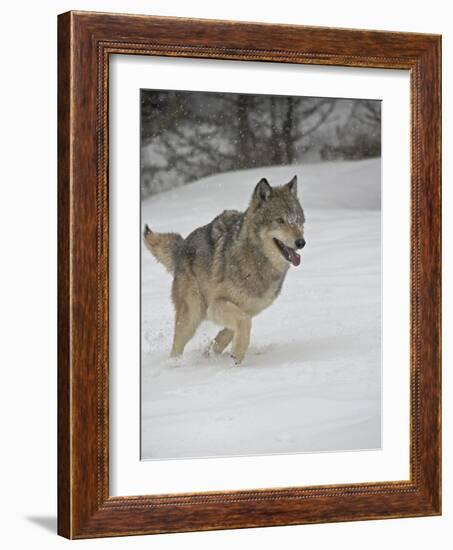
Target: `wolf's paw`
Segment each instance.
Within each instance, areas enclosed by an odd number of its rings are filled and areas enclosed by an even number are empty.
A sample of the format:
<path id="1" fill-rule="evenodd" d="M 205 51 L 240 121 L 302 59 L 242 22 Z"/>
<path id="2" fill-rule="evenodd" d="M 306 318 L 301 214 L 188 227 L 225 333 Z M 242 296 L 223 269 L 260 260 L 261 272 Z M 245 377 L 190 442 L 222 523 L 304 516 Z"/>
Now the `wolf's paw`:
<path id="1" fill-rule="evenodd" d="M 215 340 L 214 339 L 211 343 L 210 348 L 211 353 L 218 355 L 222 354 L 226 346 L 222 345 L 221 345 Z"/>
<path id="2" fill-rule="evenodd" d="M 222 354 L 226 346 L 222 346 L 217 343 L 216 340 L 212 340 L 208 345 L 203 351 L 203 356 L 207 358 L 214 356 L 217 356 Z"/>
<path id="3" fill-rule="evenodd" d="M 234 366 L 239 366 L 241 365 L 243 361 L 243 357 L 241 358 L 237 357 L 233 354 L 229 355 L 234 362 Z"/>
<path id="4" fill-rule="evenodd" d="M 167 358 L 166 362 L 167 366 L 172 367 L 180 367 L 182 363 L 182 356 L 180 355 L 178 356 L 171 356 Z"/>

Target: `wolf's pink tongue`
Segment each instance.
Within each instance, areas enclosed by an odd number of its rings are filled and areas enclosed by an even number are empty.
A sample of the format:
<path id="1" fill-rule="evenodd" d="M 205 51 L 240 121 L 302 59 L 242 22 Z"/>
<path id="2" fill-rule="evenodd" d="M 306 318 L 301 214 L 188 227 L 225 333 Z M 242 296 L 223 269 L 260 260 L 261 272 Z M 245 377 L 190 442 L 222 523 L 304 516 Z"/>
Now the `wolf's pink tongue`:
<path id="1" fill-rule="evenodd" d="M 298 266 L 300 263 L 300 255 L 295 252 L 294 250 L 289 248 L 288 250 L 289 252 L 290 259 L 292 263 L 294 266 Z"/>

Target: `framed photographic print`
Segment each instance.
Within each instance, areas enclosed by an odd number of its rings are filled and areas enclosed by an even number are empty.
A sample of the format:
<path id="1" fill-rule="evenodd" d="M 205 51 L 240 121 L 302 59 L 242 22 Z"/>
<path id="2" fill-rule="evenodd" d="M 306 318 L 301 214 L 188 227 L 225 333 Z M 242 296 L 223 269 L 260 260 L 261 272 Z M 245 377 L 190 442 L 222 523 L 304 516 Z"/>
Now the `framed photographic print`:
<path id="1" fill-rule="evenodd" d="M 67 538 L 78 538 L 435 515 L 441 514 L 440 243 L 441 182 L 440 171 L 440 37 L 432 35 L 77 12 L 59 15 L 59 360 L 58 531 Z"/>

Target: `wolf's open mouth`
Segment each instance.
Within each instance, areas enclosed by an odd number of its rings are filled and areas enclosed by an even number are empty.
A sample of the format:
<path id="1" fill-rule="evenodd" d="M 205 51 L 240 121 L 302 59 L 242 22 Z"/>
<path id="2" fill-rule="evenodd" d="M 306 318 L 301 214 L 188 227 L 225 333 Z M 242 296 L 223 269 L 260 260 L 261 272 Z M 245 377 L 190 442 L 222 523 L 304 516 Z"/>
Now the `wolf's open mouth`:
<path id="1" fill-rule="evenodd" d="M 292 248 L 287 246 L 282 242 L 274 237 L 274 240 L 277 246 L 281 253 L 287 261 L 291 262 L 294 266 L 298 266 L 300 263 L 300 255 Z"/>

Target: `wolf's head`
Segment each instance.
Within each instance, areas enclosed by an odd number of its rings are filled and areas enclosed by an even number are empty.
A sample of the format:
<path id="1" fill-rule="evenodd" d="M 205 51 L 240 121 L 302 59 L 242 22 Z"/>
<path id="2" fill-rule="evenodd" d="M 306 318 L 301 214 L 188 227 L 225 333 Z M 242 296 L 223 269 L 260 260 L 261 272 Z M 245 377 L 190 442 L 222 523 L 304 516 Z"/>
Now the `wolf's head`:
<path id="1" fill-rule="evenodd" d="M 286 266 L 290 263 L 295 266 L 300 265 L 300 255 L 295 251 L 301 249 L 305 246 L 304 231 L 305 216 L 297 195 L 297 175 L 290 182 L 281 186 L 271 187 L 265 178 L 261 179 L 255 187 L 249 207 L 250 217 L 249 222 L 253 227 L 254 232 L 261 240 L 265 253 L 274 264 L 280 267 Z"/>

